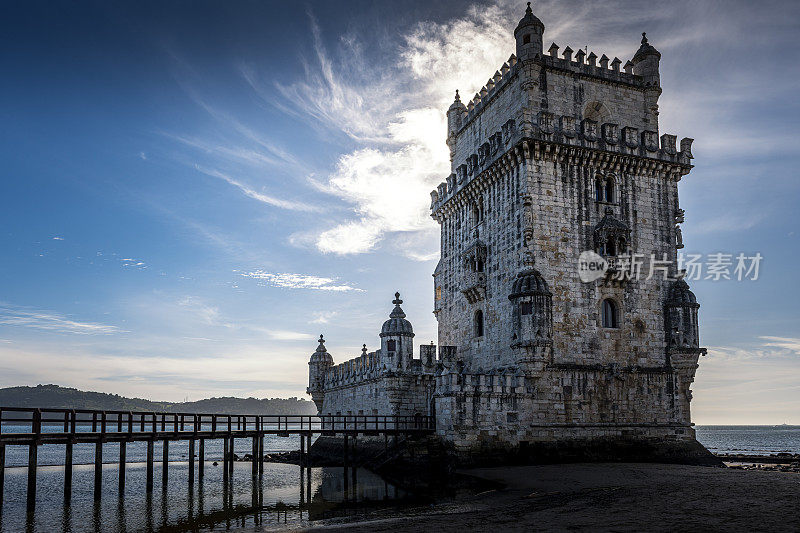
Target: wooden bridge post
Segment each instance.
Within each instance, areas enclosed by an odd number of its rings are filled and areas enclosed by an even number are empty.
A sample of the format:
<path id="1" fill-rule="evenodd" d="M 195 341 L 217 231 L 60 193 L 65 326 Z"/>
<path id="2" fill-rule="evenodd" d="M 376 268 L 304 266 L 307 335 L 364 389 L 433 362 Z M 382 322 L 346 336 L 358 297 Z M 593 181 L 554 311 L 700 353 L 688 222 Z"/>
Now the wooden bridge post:
<path id="1" fill-rule="evenodd" d="M 231 481 L 233 481 L 234 467 L 235 445 L 235 439 L 232 435 L 230 438 L 230 449 L 229 472 L 229 477 Z"/>
<path id="2" fill-rule="evenodd" d="M 0 444 L 0 515 L 2 515 L 4 485 L 5 455 L 5 445 Z"/>
<path id="3" fill-rule="evenodd" d="M 152 438 L 147 441 L 147 454 L 146 477 L 146 492 L 151 494 L 153 490 L 154 464 L 154 441 Z"/>
<path id="4" fill-rule="evenodd" d="M 228 476 L 229 469 L 228 471 L 229 449 L 229 441 L 226 435 L 223 439 L 223 481 L 226 485 Z"/>
<path id="5" fill-rule="evenodd" d="M 205 451 L 204 449 L 205 439 L 200 437 L 199 442 L 198 470 L 198 479 L 201 484 L 205 476 L 204 475 Z"/>
<path id="6" fill-rule="evenodd" d="M 307 436 L 307 467 L 311 467 L 312 463 L 311 458 L 312 438 L 312 434 L 310 431 Z"/>
<path id="7" fill-rule="evenodd" d="M 27 485 L 27 510 L 29 514 L 35 512 L 36 499 L 36 495 L 38 452 L 38 441 L 41 436 L 41 409 L 35 409 L 33 413 L 32 426 L 32 433 L 34 433 L 34 440 L 29 446 L 28 470 Z"/>
<path id="8" fill-rule="evenodd" d="M 95 443 L 95 453 L 94 476 L 94 500 L 101 500 L 102 488 L 102 472 L 103 450 L 103 443 L 101 439 Z"/>
<path id="9" fill-rule="evenodd" d="M 191 438 L 189 441 L 189 454 L 188 452 L 189 466 L 188 481 L 190 485 L 194 485 L 195 453 L 195 439 Z"/>
<path id="10" fill-rule="evenodd" d="M 29 445 L 28 471 L 27 502 L 27 510 L 29 514 L 35 512 L 36 496 L 37 466 L 38 458 L 38 448 L 36 442 Z"/>
<path id="11" fill-rule="evenodd" d="M 120 496 L 124 496 L 125 491 L 126 473 L 126 460 L 127 442 L 122 440 L 119 444 L 120 447 L 119 452 L 119 470 L 118 474 L 119 480 L 119 492 Z"/>
<path id="12" fill-rule="evenodd" d="M 167 492 L 168 484 L 168 470 L 169 448 L 169 441 L 165 439 L 163 442 L 163 447 L 162 470 L 162 490 Z"/>
<path id="13" fill-rule="evenodd" d="M 258 474 L 258 463 L 257 459 L 258 455 L 258 437 L 253 435 L 252 440 L 252 448 L 251 452 L 252 466 L 252 478 L 255 479 Z"/>
<path id="14" fill-rule="evenodd" d="M 300 437 L 300 464 L 301 470 L 305 465 L 305 436 L 301 434 Z"/>
<path id="15" fill-rule="evenodd" d="M 265 435 L 262 433 L 260 433 L 258 438 L 259 440 L 259 458 L 258 462 L 259 466 L 259 476 L 263 478 L 264 468 L 264 441 Z"/>
<path id="16" fill-rule="evenodd" d="M 64 499 L 67 503 L 71 500 L 73 469 L 73 443 L 70 439 L 65 446 L 64 484 Z"/>

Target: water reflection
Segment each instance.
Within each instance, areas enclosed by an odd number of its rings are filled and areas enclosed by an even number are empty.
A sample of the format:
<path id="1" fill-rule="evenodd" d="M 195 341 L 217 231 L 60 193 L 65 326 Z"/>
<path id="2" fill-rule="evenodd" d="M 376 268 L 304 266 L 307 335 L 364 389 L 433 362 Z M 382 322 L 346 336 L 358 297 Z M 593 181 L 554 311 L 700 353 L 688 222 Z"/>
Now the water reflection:
<path id="1" fill-rule="evenodd" d="M 392 506 L 412 496 L 368 470 L 331 467 L 302 468 L 295 465 L 268 463 L 253 477 L 250 463 L 234 463 L 233 473 L 226 473 L 222 465 L 205 464 L 205 475 L 189 485 L 188 462 L 170 463 L 169 483 L 160 489 L 156 486 L 151 494 L 146 492 L 146 463 L 127 463 L 125 492 L 120 496 L 116 465 L 104 465 L 102 499 L 95 501 L 93 495 L 93 467 L 76 464 L 71 502 L 65 502 L 63 496 L 63 467 L 41 467 L 38 476 L 37 512 L 29 517 L 25 511 L 26 471 L 24 467 L 6 468 L 5 503 L 0 519 L 0 532 L 93 532 L 126 533 L 130 531 L 205 531 L 225 528 L 284 524 L 288 527 L 296 527 L 307 521 L 363 513 L 370 509 Z M 156 472 L 156 484 L 163 478 Z"/>

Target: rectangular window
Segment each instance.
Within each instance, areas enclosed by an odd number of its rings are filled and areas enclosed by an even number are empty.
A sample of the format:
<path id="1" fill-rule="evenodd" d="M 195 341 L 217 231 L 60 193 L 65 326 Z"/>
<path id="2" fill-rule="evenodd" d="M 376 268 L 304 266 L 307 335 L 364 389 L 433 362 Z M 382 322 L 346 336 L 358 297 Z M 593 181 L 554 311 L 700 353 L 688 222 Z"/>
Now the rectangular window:
<path id="1" fill-rule="evenodd" d="M 520 307 L 521 315 L 529 315 L 533 314 L 533 309 L 532 302 L 521 302 Z"/>

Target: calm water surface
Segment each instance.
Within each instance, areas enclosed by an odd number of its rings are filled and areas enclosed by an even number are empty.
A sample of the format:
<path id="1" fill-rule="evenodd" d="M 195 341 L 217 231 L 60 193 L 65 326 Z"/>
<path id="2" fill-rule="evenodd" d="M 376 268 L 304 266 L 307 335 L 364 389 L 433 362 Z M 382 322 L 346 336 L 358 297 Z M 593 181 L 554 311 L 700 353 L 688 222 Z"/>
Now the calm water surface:
<path id="1" fill-rule="evenodd" d="M 191 489 L 188 483 L 188 442 L 172 442 L 169 447 L 169 480 L 165 491 L 161 484 L 162 443 L 155 443 L 154 490 L 149 498 L 145 491 L 146 469 L 146 443 L 134 442 L 127 445 L 126 483 L 125 494 L 120 498 L 118 488 L 118 470 L 119 444 L 105 443 L 103 449 L 103 499 L 97 504 L 93 500 L 94 460 L 94 444 L 74 444 L 73 494 L 70 506 L 63 504 L 64 445 L 44 445 L 39 447 L 37 485 L 37 506 L 34 518 L 26 516 L 27 446 L 7 446 L 3 510 L 0 516 L 0 532 L 64 532 L 213 531 L 245 526 L 270 525 L 298 526 L 311 520 L 362 513 L 377 507 L 392 507 L 419 500 L 413 495 L 396 487 L 365 469 L 348 470 L 346 484 L 343 468 L 314 468 L 310 470 L 287 464 L 265 463 L 263 478 L 253 480 L 251 462 L 235 462 L 233 482 L 224 483 L 222 465 L 223 441 L 207 439 L 205 446 L 205 479 L 201 485 L 197 479 Z M 266 436 L 265 453 L 300 449 L 299 437 Z M 238 439 L 234 452 L 240 456 L 251 453 L 251 440 Z M 13 432 L 14 428 L 3 426 L 3 432 Z"/>
<path id="2" fill-rule="evenodd" d="M 169 448 L 169 481 L 164 491 L 161 485 L 161 443 L 155 445 L 155 489 L 149 498 L 144 491 L 146 443 L 129 443 L 125 494 L 119 498 L 116 460 L 120 447 L 115 443 L 104 444 L 103 499 L 97 505 L 93 500 L 93 444 L 74 445 L 74 479 L 71 506 L 63 505 L 63 445 L 40 446 L 36 514 L 32 520 L 25 516 L 27 446 L 7 446 L 6 454 L 5 493 L 0 532 L 63 532 L 219 531 L 237 527 L 273 526 L 296 527 L 315 520 L 337 516 L 362 515 L 371 510 L 420 503 L 424 498 L 396 487 L 367 470 L 357 469 L 355 479 L 349 471 L 346 484 L 343 468 L 312 468 L 309 485 L 308 471 L 294 465 L 266 463 L 263 478 L 254 481 L 251 476 L 251 463 L 235 462 L 233 483 L 224 484 L 221 463 L 223 440 L 206 440 L 205 481 L 190 488 L 188 482 L 188 442 L 173 442 Z M 696 426 L 698 440 L 715 453 L 742 453 L 765 454 L 783 452 L 800 453 L 800 426 Z M 299 449 L 299 438 L 270 436 L 265 439 L 266 453 Z M 235 453 L 241 456 L 250 452 L 251 442 L 242 438 L 236 442 Z"/>

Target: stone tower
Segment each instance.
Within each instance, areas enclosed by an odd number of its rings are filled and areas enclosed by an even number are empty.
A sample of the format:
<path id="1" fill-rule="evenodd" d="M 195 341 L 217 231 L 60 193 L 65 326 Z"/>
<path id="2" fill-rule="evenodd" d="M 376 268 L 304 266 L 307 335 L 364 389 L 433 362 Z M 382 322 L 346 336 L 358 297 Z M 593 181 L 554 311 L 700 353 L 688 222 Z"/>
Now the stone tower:
<path id="1" fill-rule="evenodd" d="M 623 67 L 620 59 L 552 45 L 543 52 L 545 26 L 529 6 L 514 32 L 516 50 L 466 105 L 457 91 L 447 114 L 446 142 L 450 150 L 451 172 L 431 195 L 431 215 L 441 226 L 441 258 L 434 272 L 434 313 L 438 322 L 438 346 L 420 345 L 420 358 L 413 358 L 413 329 L 395 292 L 394 307 L 380 331 L 380 348 L 334 365 L 322 341 L 311 359 L 309 389 L 321 415 L 433 415 L 437 434 L 461 457 L 511 451 L 593 450 L 588 443 L 603 439 L 647 441 L 645 456 L 671 443 L 697 450 L 690 416 L 691 386 L 700 356 L 697 300 L 676 268 L 684 213 L 678 202 L 678 183 L 692 168 L 691 138 L 683 138 L 678 149 L 675 136 L 658 131 L 658 100 L 661 94 L 658 51 L 643 37 L 640 48 Z M 649 258 L 656 275 L 636 275 L 630 267 L 634 257 Z M 609 267 L 591 277 L 579 268 L 586 254 Z"/>
<path id="2" fill-rule="evenodd" d="M 458 94 L 447 112 L 447 141 L 451 155 L 451 175 L 431 193 L 431 215 L 441 225 L 441 259 L 434 273 L 434 312 L 439 324 L 439 343 L 455 361 L 443 361 L 435 392 L 436 414 L 449 413 L 437 429 L 448 438 L 471 448 L 533 441 L 623 435 L 694 437 L 689 414 L 690 390 L 699 355 L 696 300 L 676 268 L 683 212 L 678 203 L 678 181 L 692 169 L 691 139 L 685 137 L 677 150 L 675 135 L 659 135 L 660 55 L 644 34 L 639 48 L 621 70 L 622 60 L 566 47 L 561 54 L 555 42 L 543 53 L 544 25 L 528 6 L 514 32 L 516 51 L 465 106 Z M 592 250 L 611 266 L 601 278 L 585 283 L 579 277 L 579 254 Z M 621 276 L 631 254 L 657 259 L 665 276 Z"/>

